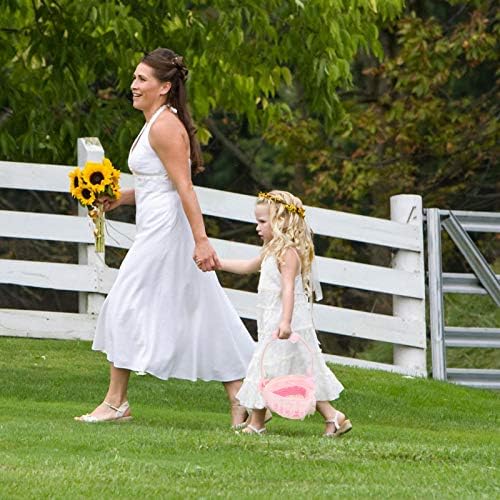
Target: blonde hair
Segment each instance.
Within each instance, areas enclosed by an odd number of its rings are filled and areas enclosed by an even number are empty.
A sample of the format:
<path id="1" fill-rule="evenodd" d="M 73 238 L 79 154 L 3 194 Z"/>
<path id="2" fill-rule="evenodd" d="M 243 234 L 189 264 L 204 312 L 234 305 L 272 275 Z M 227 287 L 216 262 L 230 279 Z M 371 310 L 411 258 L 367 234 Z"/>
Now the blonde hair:
<path id="1" fill-rule="evenodd" d="M 302 202 L 299 198 L 286 191 L 273 190 L 268 193 L 260 193 L 256 205 L 267 205 L 269 209 L 269 221 L 273 235 L 271 240 L 264 245 L 262 252 L 263 257 L 270 255 L 275 256 L 279 263 L 283 263 L 284 252 L 289 248 L 297 249 L 301 264 L 301 273 L 304 290 L 308 296 L 312 298 L 311 268 L 314 255 L 314 247 L 311 230 L 304 217 L 304 210 Z"/>

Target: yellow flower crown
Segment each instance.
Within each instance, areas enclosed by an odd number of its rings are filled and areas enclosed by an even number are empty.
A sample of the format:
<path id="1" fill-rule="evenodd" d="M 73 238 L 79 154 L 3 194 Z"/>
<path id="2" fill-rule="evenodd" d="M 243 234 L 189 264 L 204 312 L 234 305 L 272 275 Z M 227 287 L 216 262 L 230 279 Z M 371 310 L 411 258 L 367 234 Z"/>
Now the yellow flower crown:
<path id="1" fill-rule="evenodd" d="M 271 201 L 275 203 L 283 204 L 289 213 L 297 213 L 300 217 L 305 218 L 305 212 L 304 208 L 296 206 L 295 204 L 287 203 L 280 197 L 272 194 L 263 192 L 259 192 L 258 198 L 262 199 L 266 199 Z"/>

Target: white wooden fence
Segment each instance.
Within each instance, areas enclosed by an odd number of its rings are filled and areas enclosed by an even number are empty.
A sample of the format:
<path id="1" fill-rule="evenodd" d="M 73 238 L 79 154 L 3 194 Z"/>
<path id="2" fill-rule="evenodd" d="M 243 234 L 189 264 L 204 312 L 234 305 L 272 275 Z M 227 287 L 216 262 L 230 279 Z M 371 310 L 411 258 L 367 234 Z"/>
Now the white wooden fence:
<path id="1" fill-rule="evenodd" d="M 393 295 L 393 315 L 371 313 L 319 304 L 313 305 L 316 328 L 321 331 L 394 344 L 394 364 L 376 363 L 337 356 L 325 355 L 328 360 L 336 363 L 382 369 L 410 375 L 426 375 L 425 290 L 422 210 L 421 197 L 414 195 L 399 195 L 391 198 L 391 220 L 369 217 L 306 206 L 308 220 L 316 234 L 393 248 L 392 268 L 321 257 L 317 258 L 320 280 L 324 283 Z M 110 289 L 118 271 L 104 265 L 94 252 L 91 224 L 83 209 L 78 216 L 0 210 L 0 237 L 71 242 L 80 244 L 79 264 L 71 264 L 5 259 L 0 259 L 0 283 L 80 292 L 80 313 L 0 309 L 0 336 L 8 336 L 60 339 L 92 339 L 97 315 L 105 295 Z M 68 192 L 68 172 L 74 167 L 0 161 L 0 188 L 58 192 Z M 240 194 L 198 187 L 196 191 L 204 214 L 253 224 L 254 197 Z M 257 255 L 259 247 L 234 241 L 211 239 L 216 251 L 222 258 L 246 258 Z M 127 249 L 134 239 L 135 225 L 113 221 L 107 228 L 106 245 Z M 234 289 L 225 289 L 241 317 L 255 319 L 256 294 Z M 99 161 L 104 153 L 97 138 L 79 139 L 79 165 L 90 159 Z M 122 173 L 121 186 L 133 187 L 133 176 Z"/>

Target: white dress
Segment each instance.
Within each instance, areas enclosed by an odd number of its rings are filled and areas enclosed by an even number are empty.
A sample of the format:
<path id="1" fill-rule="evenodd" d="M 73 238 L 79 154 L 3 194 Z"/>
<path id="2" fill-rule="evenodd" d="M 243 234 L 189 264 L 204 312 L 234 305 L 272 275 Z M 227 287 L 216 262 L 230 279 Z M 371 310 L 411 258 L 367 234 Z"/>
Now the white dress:
<path id="1" fill-rule="evenodd" d="M 281 340 L 274 341 L 265 353 L 263 366 L 265 377 L 269 379 L 278 376 L 289 374 L 305 374 L 308 368 L 312 365 L 315 384 L 315 396 L 317 401 L 330 401 L 338 398 L 343 389 L 342 385 L 325 363 L 319 345 L 311 314 L 311 306 L 304 291 L 301 274 L 295 278 L 295 293 L 293 314 L 291 324 L 293 332 L 298 333 L 308 345 L 313 354 L 311 360 L 311 354 L 304 345 L 299 342 L 293 344 L 289 341 Z M 236 396 L 242 405 L 248 408 L 264 408 L 265 404 L 258 387 L 261 377 L 261 358 L 263 349 L 272 338 L 273 332 L 277 330 L 281 319 L 282 308 L 281 293 L 281 278 L 276 258 L 272 256 L 266 256 L 262 262 L 258 290 L 258 344 L 249 367 L 244 383 Z"/>
<path id="2" fill-rule="evenodd" d="M 194 241 L 180 198 L 157 155 L 150 145 L 148 136 L 150 128 L 161 112 L 166 109 L 163 105 L 144 126 L 129 154 L 129 167 L 134 175 L 136 207 L 136 237 L 121 266 L 118 276 L 101 309 L 92 348 L 104 352 L 115 367 L 151 374 L 161 379 L 173 379 L 230 381 L 244 378 L 255 344 L 223 290 L 214 272 L 205 273 L 199 270 L 193 261 Z"/>

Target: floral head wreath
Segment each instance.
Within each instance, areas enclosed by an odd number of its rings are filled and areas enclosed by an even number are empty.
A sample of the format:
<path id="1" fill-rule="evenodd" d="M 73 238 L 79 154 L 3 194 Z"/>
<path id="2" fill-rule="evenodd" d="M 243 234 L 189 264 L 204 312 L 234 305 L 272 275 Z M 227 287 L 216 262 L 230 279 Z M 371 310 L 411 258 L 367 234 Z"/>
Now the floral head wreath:
<path id="1" fill-rule="evenodd" d="M 304 208 L 294 205 L 296 204 L 288 203 L 280 197 L 276 195 L 270 194 L 272 193 L 259 192 L 258 197 L 260 199 L 266 199 L 271 201 L 275 203 L 283 204 L 289 213 L 297 213 L 300 217 L 305 218 L 305 212 Z"/>

